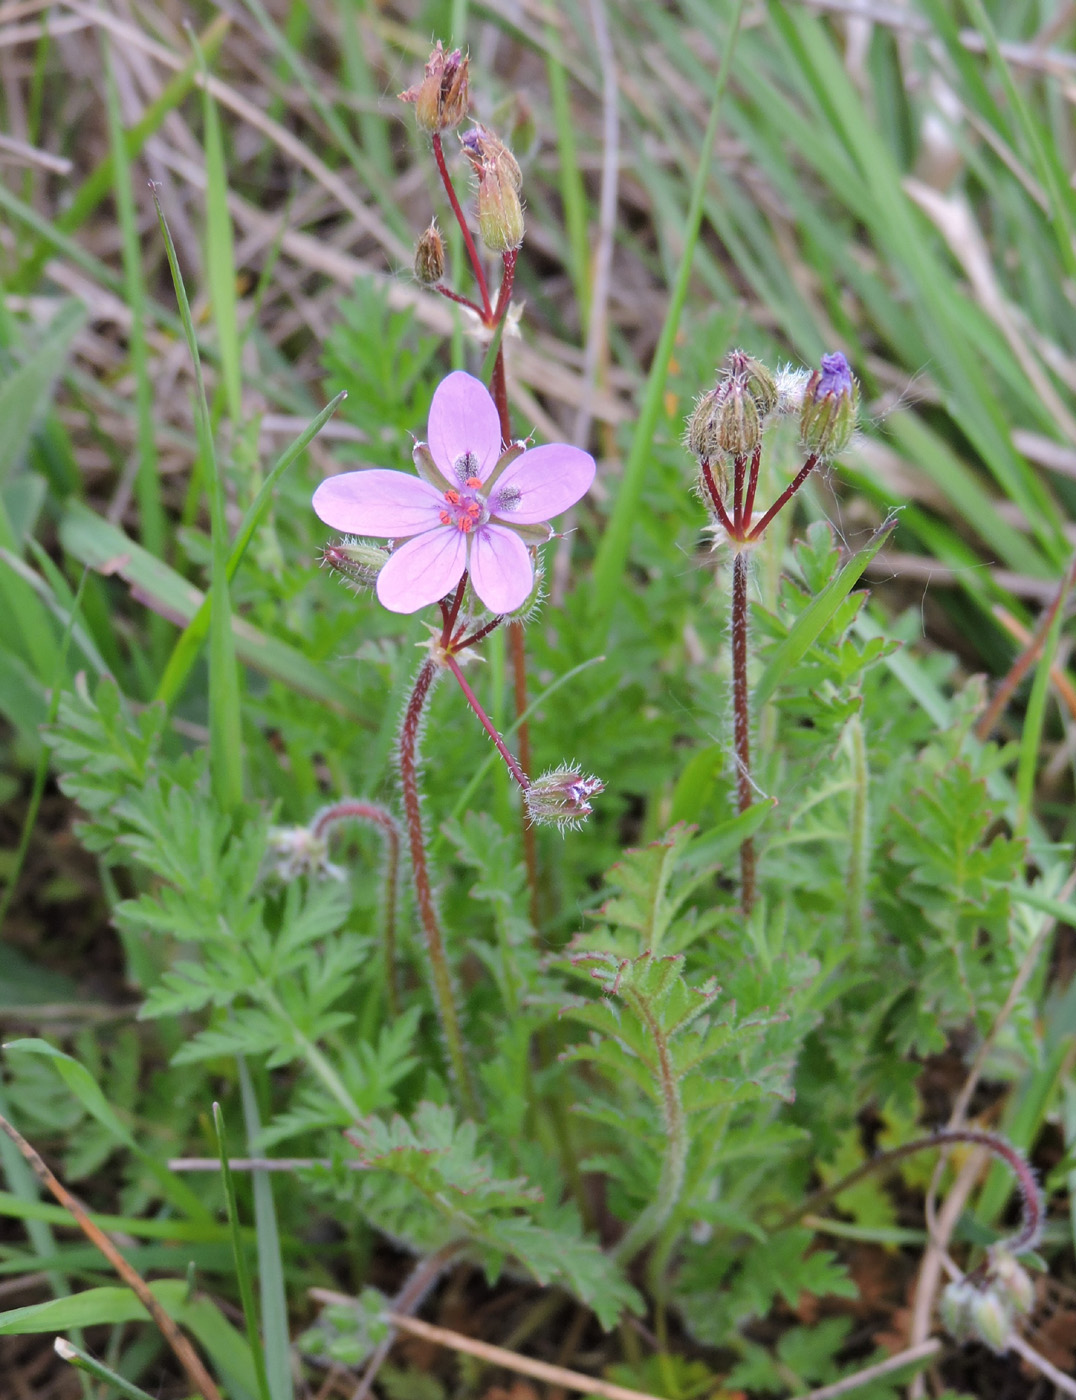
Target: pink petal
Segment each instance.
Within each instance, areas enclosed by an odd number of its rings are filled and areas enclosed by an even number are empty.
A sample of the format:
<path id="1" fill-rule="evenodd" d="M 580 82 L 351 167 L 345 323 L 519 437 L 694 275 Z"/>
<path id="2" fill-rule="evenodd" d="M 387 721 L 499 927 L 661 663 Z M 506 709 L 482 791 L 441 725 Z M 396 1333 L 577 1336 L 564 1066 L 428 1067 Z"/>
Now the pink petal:
<path id="1" fill-rule="evenodd" d="M 429 417 L 429 446 L 436 463 L 451 481 L 455 481 L 454 462 L 466 452 L 474 453 L 478 462 L 478 475 L 484 481 L 500 457 L 501 443 L 499 416 L 493 400 L 485 386 L 477 379 L 461 370 L 449 374 L 439 385 L 434 394 Z"/>
<path id="2" fill-rule="evenodd" d="M 578 501 L 589 489 L 595 474 L 595 463 L 590 454 L 566 444 L 551 444 L 529 449 L 505 470 L 490 493 L 488 504 L 491 511 L 509 524 L 533 524 L 548 521 Z M 506 488 L 510 488 L 509 499 L 501 508 L 497 502 L 505 496 Z M 512 507 L 510 496 L 518 492 L 518 502 Z"/>
<path id="3" fill-rule="evenodd" d="M 439 512 L 444 506 L 443 495 L 427 482 L 400 472 L 380 468 L 346 473 L 327 479 L 320 484 L 313 497 L 313 508 L 321 520 L 333 528 L 345 533 L 388 538 L 401 538 L 418 534 L 439 524 Z"/>
<path id="4" fill-rule="evenodd" d="M 376 592 L 380 601 L 390 612 L 411 613 L 444 597 L 458 584 L 467 562 L 467 536 L 457 529 L 439 526 L 412 539 L 395 551 L 378 575 Z"/>
<path id="5" fill-rule="evenodd" d="M 509 613 L 520 607 L 526 600 L 533 586 L 534 576 L 530 554 L 522 540 L 510 530 L 491 524 L 481 529 L 474 538 L 471 551 L 470 574 L 474 589 L 481 601 L 494 613 Z"/>

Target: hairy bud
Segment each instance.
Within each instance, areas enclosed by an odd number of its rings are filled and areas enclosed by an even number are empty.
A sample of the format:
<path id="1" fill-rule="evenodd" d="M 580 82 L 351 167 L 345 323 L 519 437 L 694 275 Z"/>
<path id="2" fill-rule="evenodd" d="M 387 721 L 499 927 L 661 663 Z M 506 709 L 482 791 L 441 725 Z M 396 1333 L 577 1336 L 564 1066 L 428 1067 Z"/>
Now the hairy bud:
<path id="1" fill-rule="evenodd" d="M 479 231 L 483 242 L 490 251 L 501 255 L 518 249 L 523 240 L 524 220 L 519 194 L 522 184 L 522 175 L 518 164 L 508 147 L 484 127 L 477 126 L 462 135 L 461 142 L 478 180 L 477 198 Z"/>
<path id="2" fill-rule="evenodd" d="M 439 39 L 426 65 L 423 81 L 399 94 L 400 100 L 415 104 L 417 122 L 421 130 L 431 134 L 454 128 L 467 116 L 469 105 L 469 58 L 456 49 L 446 55 Z"/>
<path id="3" fill-rule="evenodd" d="M 362 588 L 373 587 L 376 583 L 379 572 L 391 555 L 385 547 L 363 540 L 349 537 L 326 546 L 321 555 L 321 563 L 348 581 Z"/>
<path id="4" fill-rule="evenodd" d="M 806 385 L 800 421 L 801 438 L 805 446 L 820 458 L 833 458 L 846 448 L 855 430 L 859 403 L 859 388 L 844 355 L 839 351 L 821 357 L 821 369 L 814 372 Z"/>
<path id="5" fill-rule="evenodd" d="M 689 449 L 702 460 L 715 461 L 724 456 L 744 456 L 753 451 L 761 440 L 762 420 L 757 403 L 741 378 L 724 378 L 713 390 L 701 396 L 688 422 L 686 439 Z"/>
<path id="6" fill-rule="evenodd" d="M 739 380 L 754 400 L 761 418 L 765 419 L 776 408 L 778 396 L 776 380 L 772 372 L 758 360 L 739 349 L 734 349 L 726 356 L 725 368 L 728 378 Z"/>
<path id="7" fill-rule="evenodd" d="M 422 234 L 416 247 L 414 262 L 414 271 L 418 280 L 426 285 L 435 285 L 443 279 L 446 262 L 445 246 L 442 236 L 434 220 Z"/>
<path id="8" fill-rule="evenodd" d="M 312 827 L 295 826 L 291 827 L 274 827 L 269 832 L 267 852 L 268 873 L 289 884 L 301 876 L 324 877 L 341 881 L 346 878 L 345 871 L 329 862 L 327 840 L 324 835 L 317 835 Z"/>
<path id="9" fill-rule="evenodd" d="M 573 763 L 551 770 L 534 781 L 524 793 L 524 800 L 529 820 L 536 825 L 552 825 L 558 827 L 562 833 L 579 827 L 592 811 L 589 798 L 603 791 L 604 785 L 599 778 L 583 775 L 579 767 Z"/>
<path id="10" fill-rule="evenodd" d="M 1002 1248 L 991 1250 L 985 1265 L 974 1273 L 952 1282 L 945 1288 L 939 1303 L 939 1314 L 946 1329 L 959 1341 L 980 1341 L 1000 1354 L 1006 1350 L 1016 1315 L 1030 1313 L 1034 1300 L 1034 1286 L 1030 1277 L 1012 1255 Z"/>

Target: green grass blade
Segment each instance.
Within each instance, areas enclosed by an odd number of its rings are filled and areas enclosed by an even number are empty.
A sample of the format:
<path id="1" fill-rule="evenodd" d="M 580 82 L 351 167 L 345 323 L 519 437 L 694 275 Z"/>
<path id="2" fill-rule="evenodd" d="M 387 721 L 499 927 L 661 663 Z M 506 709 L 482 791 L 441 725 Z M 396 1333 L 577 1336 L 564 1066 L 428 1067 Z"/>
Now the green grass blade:
<path id="1" fill-rule="evenodd" d="M 200 357 L 189 304 L 172 238 L 155 190 L 154 199 L 187 342 L 196 376 L 196 408 L 201 456 L 205 466 L 212 535 L 212 609 L 210 623 L 209 715 L 210 721 L 210 772 L 214 794 L 223 811 L 233 811 L 242 803 L 243 792 L 240 690 L 231 617 L 230 594 L 227 575 L 228 546 L 227 542 L 223 485 L 218 467 Z"/>
<path id="2" fill-rule="evenodd" d="M 79 248 L 74 241 L 64 237 L 80 228 L 91 214 L 114 188 L 115 178 L 113 155 L 110 151 L 79 186 L 64 209 L 58 213 L 54 225 L 43 219 L 29 225 L 38 234 L 39 244 L 33 255 L 22 264 L 18 276 L 19 287 L 35 287 L 54 246 Z M 167 82 L 156 99 L 148 106 L 143 115 L 123 136 L 126 161 L 132 161 L 138 157 L 147 142 L 159 129 L 168 115 L 180 105 L 195 83 L 198 68 L 197 61 L 193 59 Z M 203 51 L 210 60 L 216 55 L 231 24 L 229 16 L 218 14 L 205 29 L 200 40 Z"/>
<path id="3" fill-rule="evenodd" d="M 238 323 L 234 237 L 228 205 L 228 185 L 223 137 L 218 108 L 209 88 L 209 73 L 205 58 L 192 32 L 192 40 L 204 79 L 202 88 L 206 174 L 206 271 L 217 336 L 222 376 L 229 417 L 237 430 L 242 421 L 241 341 Z"/>
<path id="4" fill-rule="evenodd" d="M 135 386 L 136 442 L 138 465 L 135 485 L 142 542 L 148 550 L 163 557 L 165 553 L 165 515 L 161 494 L 154 422 L 154 391 L 150 374 L 146 329 L 146 294 L 132 177 L 115 80 L 110 39 L 103 30 L 99 37 L 104 57 L 106 107 L 114 184 L 114 196 L 119 223 L 126 294 L 131 316 L 128 345 Z M 163 642 L 163 633 L 159 624 L 153 624 L 155 651 Z"/>
<path id="5" fill-rule="evenodd" d="M 295 1400 L 291 1367 L 286 1282 L 271 1174 L 255 1170 L 252 1175 L 258 1254 L 262 1334 L 271 1400 Z M 249 1069 L 241 1056 L 238 1061 L 239 1077 L 247 1140 L 251 1152 L 255 1151 L 261 1130 L 261 1124 L 256 1092 Z"/>
<path id="6" fill-rule="evenodd" d="M 49 764 L 49 751 L 43 744 L 38 754 L 30 795 L 19 840 L 7 878 L 7 883 L 0 901 L 0 934 L 15 894 L 30 845 L 48 776 Z M 50 700 L 46 720 L 48 726 L 55 722 L 63 689 L 69 646 L 88 573 L 84 568 L 61 642 L 57 670 L 50 688 Z"/>
<path id="7" fill-rule="evenodd" d="M 787 636 L 775 650 L 773 657 L 755 689 L 753 700 L 756 710 L 767 701 L 789 673 L 805 655 L 861 577 L 867 566 L 884 544 L 897 523 L 896 517 L 890 517 L 874 533 L 864 548 L 849 560 L 803 612 Z"/>
<path id="8" fill-rule="evenodd" d="M 0 388 L 0 482 L 6 481 L 26 454 L 31 435 L 51 399 L 54 386 L 66 362 L 73 339 L 85 324 L 86 310 L 79 302 L 71 300 L 64 303 L 56 313 L 39 345 L 13 370 L 4 375 Z"/>
<path id="9" fill-rule="evenodd" d="M 230 581 L 234 578 L 255 531 L 269 505 L 276 485 L 346 398 L 346 391 L 342 391 L 329 403 L 279 457 L 244 516 L 227 562 L 227 576 Z M 172 706 L 180 693 L 207 635 L 211 612 L 211 594 L 202 603 L 177 642 L 160 681 L 155 698 Z"/>
<path id="10" fill-rule="evenodd" d="M 1040 752 L 1051 671 L 1056 655 L 1065 613 L 1065 603 L 1073 581 L 1073 572 L 1070 568 L 1059 592 L 1059 600 L 1045 638 L 1034 678 L 1021 733 L 1016 783 L 1018 808 L 1016 835 L 1026 835 L 1031 818 L 1036 774 L 1039 766 Z"/>
<path id="11" fill-rule="evenodd" d="M 245 1250 L 240 1234 L 238 1208 L 234 1183 L 229 1163 L 223 1118 L 219 1103 L 214 1103 L 212 1109 L 224 1186 L 227 1216 L 231 1232 L 237 1281 L 248 1341 L 254 1361 L 260 1400 L 276 1400 L 270 1391 L 265 1357 L 260 1334 L 251 1278 Z"/>
<path id="12" fill-rule="evenodd" d="M 98 1380 L 106 1382 L 121 1396 L 129 1400 L 155 1400 L 148 1393 L 64 1338 L 57 1337 L 54 1344 L 55 1353 L 77 1370 Z"/>
<path id="13" fill-rule="evenodd" d="M 95 570 L 107 571 L 124 581 L 138 600 L 184 627 L 205 603 L 206 595 L 162 561 L 147 552 L 121 530 L 81 503 L 72 502 L 60 520 L 60 541 L 71 556 Z M 242 619 L 232 618 L 236 649 L 243 662 L 302 694 L 306 694 L 350 716 L 361 728 L 374 729 L 373 721 L 360 705 L 355 691 L 315 664 L 296 648 L 261 631 Z"/>
<path id="14" fill-rule="evenodd" d="M 41 1057 L 49 1061 L 67 1087 L 88 1114 L 116 1140 L 132 1152 L 159 1184 L 165 1198 L 191 1218 L 204 1221 L 210 1219 L 210 1212 L 199 1195 L 142 1146 L 113 1109 L 90 1071 L 80 1062 L 42 1039 L 32 1037 L 6 1042 L 6 1053 L 24 1053 Z"/>
<path id="15" fill-rule="evenodd" d="M 673 349 L 691 279 L 693 254 L 698 240 L 724 94 L 737 41 L 745 0 L 737 0 L 717 77 L 715 81 L 709 121 L 698 149 L 698 163 L 683 231 L 683 251 L 666 318 L 650 368 L 644 398 L 613 510 L 596 553 L 593 574 L 592 616 L 594 649 L 601 650 L 607 635 L 613 607 L 627 561 L 654 432 L 663 407 L 663 395 Z"/>

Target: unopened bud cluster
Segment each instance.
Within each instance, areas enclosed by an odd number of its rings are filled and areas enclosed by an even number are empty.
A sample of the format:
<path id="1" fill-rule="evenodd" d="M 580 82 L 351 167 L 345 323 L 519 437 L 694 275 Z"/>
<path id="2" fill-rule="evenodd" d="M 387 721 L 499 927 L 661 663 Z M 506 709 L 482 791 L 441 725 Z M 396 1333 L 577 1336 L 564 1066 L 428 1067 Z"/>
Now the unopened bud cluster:
<path id="1" fill-rule="evenodd" d="M 604 784 L 598 777 L 583 775 L 578 765 L 571 764 L 551 770 L 532 782 L 523 795 L 529 820 L 536 825 L 551 825 L 559 828 L 562 832 L 579 827 L 592 811 L 589 799 L 604 790 Z"/>
<path id="2" fill-rule="evenodd" d="M 727 355 L 714 388 L 701 395 L 687 424 L 685 444 L 701 460 L 717 464 L 723 457 L 746 457 L 760 444 L 763 432 L 773 418 L 797 415 L 799 419 L 801 441 L 807 450 L 825 460 L 845 450 L 856 428 L 860 390 L 844 355 L 839 351 L 821 357 L 821 368 L 811 373 L 786 366 L 774 372 L 738 348 Z"/>
<path id="3" fill-rule="evenodd" d="M 1006 1351 L 1016 1317 L 1030 1313 L 1034 1300 L 1034 1286 L 1031 1278 L 1011 1253 L 998 1248 L 992 1252 L 984 1269 L 950 1283 L 939 1301 L 939 1313 L 946 1330 L 958 1341 L 979 1341 L 999 1353 Z"/>
<path id="4" fill-rule="evenodd" d="M 714 388 L 701 396 L 688 423 L 686 438 L 687 446 L 701 461 L 716 462 L 725 457 L 747 456 L 759 444 L 766 421 L 777 405 L 777 391 L 774 377 L 766 367 L 740 350 L 734 350 L 727 356 L 717 383 Z"/>

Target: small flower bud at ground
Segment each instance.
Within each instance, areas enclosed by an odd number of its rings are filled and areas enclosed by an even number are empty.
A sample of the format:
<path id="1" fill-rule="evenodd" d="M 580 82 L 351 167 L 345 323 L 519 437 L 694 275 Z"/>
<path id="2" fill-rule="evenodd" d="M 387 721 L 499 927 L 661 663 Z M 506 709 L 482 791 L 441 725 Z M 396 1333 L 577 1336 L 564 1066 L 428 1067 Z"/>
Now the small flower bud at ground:
<path id="1" fill-rule="evenodd" d="M 856 428 L 859 397 L 859 387 L 842 352 L 822 356 L 821 368 L 812 374 L 805 389 L 800 425 L 802 443 L 819 458 L 830 458 L 839 455 L 847 446 Z"/>
<path id="2" fill-rule="evenodd" d="M 376 585 L 379 573 L 390 557 L 389 551 L 383 547 L 361 539 L 346 538 L 338 542 L 326 546 L 321 557 L 321 563 L 349 581 L 361 587 L 372 587 Z"/>
<path id="3" fill-rule="evenodd" d="M 414 271 L 418 280 L 426 285 L 435 285 L 443 279 L 446 263 L 446 258 L 444 242 L 436 223 L 432 222 L 419 239 L 414 256 Z"/>
<path id="4" fill-rule="evenodd" d="M 1005 1250 L 997 1249 L 992 1251 L 989 1276 L 997 1290 L 1008 1298 L 1015 1310 L 1023 1314 L 1030 1313 L 1034 1304 L 1035 1290 L 1033 1280 L 1012 1254 Z"/>
<path id="5" fill-rule="evenodd" d="M 760 416 L 764 419 L 776 408 L 778 394 L 775 378 L 769 369 L 758 360 L 738 348 L 729 352 L 725 362 L 726 373 L 730 379 L 737 379 L 742 382 L 756 403 Z"/>
<path id="6" fill-rule="evenodd" d="M 328 844 L 325 836 L 317 836 L 310 827 L 277 827 L 270 830 L 268 841 L 268 862 L 271 873 L 284 882 L 290 883 L 302 875 L 327 877 L 338 880 L 346 879 L 344 871 L 328 861 Z"/>
<path id="7" fill-rule="evenodd" d="M 604 785 L 601 780 L 593 776 L 584 776 L 577 765 L 567 765 L 549 771 L 533 782 L 525 792 L 524 799 L 529 820 L 536 825 L 552 825 L 561 829 L 562 834 L 569 829 L 577 829 L 592 812 L 589 798 L 603 791 Z"/>
<path id="8" fill-rule="evenodd" d="M 442 43 L 438 40 L 427 64 L 422 82 L 399 94 L 400 100 L 416 104 L 416 121 L 422 130 L 432 135 L 455 127 L 467 116 L 469 105 L 468 58 L 457 49 L 445 55 Z"/>

